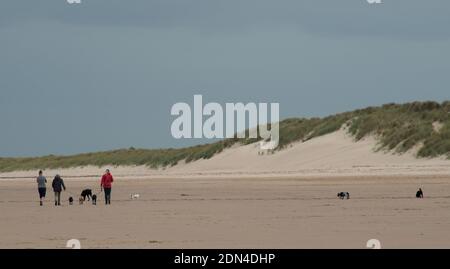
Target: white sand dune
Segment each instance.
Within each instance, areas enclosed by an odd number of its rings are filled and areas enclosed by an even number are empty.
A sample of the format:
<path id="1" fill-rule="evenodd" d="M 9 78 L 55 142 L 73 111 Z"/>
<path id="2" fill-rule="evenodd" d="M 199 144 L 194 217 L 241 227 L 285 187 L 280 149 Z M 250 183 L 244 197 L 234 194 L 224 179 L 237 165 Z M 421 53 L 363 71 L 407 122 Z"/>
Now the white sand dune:
<path id="1" fill-rule="evenodd" d="M 357 142 L 343 130 L 330 134 L 312 139 L 305 142 L 297 142 L 282 150 L 271 154 L 259 155 L 259 143 L 247 145 L 236 145 L 206 160 L 200 160 L 189 163 L 184 163 L 165 169 L 151 169 L 145 166 L 123 167 L 111 167 L 115 175 L 129 178 L 168 177 L 262 177 L 280 176 L 299 177 L 329 176 L 388 175 L 450 175 L 450 161 L 444 158 L 425 159 L 416 157 L 413 151 L 402 154 L 398 154 L 390 152 L 376 151 L 377 143 L 375 138 L 369 137 Z M 99 176 L 106 167 L 87 167 L 45 171 L 48 175 L 58 173 L 64 176 L 77 177 L 81 178 Z M 35 171 L 20 171 L 0 174 L 3 180 L 15 177 L 25 177 L 34 176 Z"/>
<path id="2" fill-rule="evenodd" d="M 357 142 L 344 131 L 340 131 L 304 142 L 298 142 L 283 150 L 272 154 L 259 155 L 259 144 L 254 144 L 230 148 L 208 160 L 202 160 L 174 167 L 170 171 L 178 171 L 188 173 L 217 173 L 242 174 L 288 174 L 300 176 L 326 175 L 377 174 L 415 174 L 419 173 L 450 174 L 450 161 L 443 158 L 425 159 L 416 157 L 414 151 L 399 155 L 389 152 L 376 151 L 377 143 L 372 136 Z"/>

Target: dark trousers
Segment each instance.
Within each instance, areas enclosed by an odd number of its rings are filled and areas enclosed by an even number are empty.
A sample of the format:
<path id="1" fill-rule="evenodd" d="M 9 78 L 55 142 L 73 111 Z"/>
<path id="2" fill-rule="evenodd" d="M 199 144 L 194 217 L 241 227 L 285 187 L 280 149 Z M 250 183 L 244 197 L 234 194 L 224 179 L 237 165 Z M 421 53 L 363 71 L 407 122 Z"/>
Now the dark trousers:
<path id="1" fill-rule="evenodd" d="M 45 198 L 46 194 L 46 188 L 38 188 L 39 196 L 40 199 Z"/>
<path id="2" fill-rule="evenodd" d="M 55 196 L 55 205 L 60 205 L 61 196 L 61 192 L 56 192 L 56 191 L 54 192 Z"/>
<path id="3" fill-rule="evenodd" d="M 111 202 L 111 188 L 104 188 L 105 198 L 105 204 L 110 204 Z"/>

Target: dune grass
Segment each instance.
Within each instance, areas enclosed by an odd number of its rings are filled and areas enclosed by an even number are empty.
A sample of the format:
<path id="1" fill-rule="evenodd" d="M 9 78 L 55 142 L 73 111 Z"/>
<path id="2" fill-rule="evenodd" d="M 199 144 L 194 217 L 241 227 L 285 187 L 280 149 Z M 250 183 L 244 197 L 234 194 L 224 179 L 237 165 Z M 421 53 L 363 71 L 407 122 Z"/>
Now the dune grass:
<path id="1" fill-rule="evenodd" d="M 280 141 L 278 151 L 295 142 L 305 141 L 334 132 L 345 126 L 349 133 L 354 137 L 356 141 L 370 135 L 375 136 L 379 142 L 379 150 L 386 150 L 400 153 L 404 153 L 418 146 L 417 157 L 428 158 L 442 156 L 450 157 L 450 102 L 417 102 L 402 104 L 388 104 L 378 107 L 371 107 L 320 118 L 294 118 L 286 119 L 280 122 Z M 257 139 L 241 139 L 233 138 L 214 143 L 179 149 L 137 149 L 131 148 L 102 152 L 81 154 L 70 156 L 50 156 L 27 158 L 0 158 L 0 172 L 23 170 L 28 170 L 77 167 L 91 165 L 96 166 L 145 165 L 153 168 L 177 165 L 181 161 L 191 162 L 201 159 L 207 159 L 237 143 L 246 144 L 257 142 Z M 437 122 L 440 127 L 438 131 L 434 126 Z"/>

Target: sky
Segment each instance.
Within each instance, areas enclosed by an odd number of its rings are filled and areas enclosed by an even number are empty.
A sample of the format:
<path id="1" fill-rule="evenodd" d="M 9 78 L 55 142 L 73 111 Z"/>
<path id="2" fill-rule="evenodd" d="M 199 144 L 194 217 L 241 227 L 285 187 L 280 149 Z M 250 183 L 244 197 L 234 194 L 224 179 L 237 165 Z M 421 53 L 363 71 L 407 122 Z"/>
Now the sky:
<path id="1" fill-rule="evenodd" d="M 172 105 L 178 102 L 193 104 L 193 94 L 202 94 L 205 102 L 280 103 L 280 118 L 323 116 L 384 103 L 429 100 L 441 101 L 450 99 L 450 0 L 383 0 L 383 4 L 368 4 L 366 0 L 83 0 L 79 4 L 69 4 L 64 0 L 1 0 L 0 5 L 0 156 L 38 156 L 51 154 L 64 155 L 131 147 L 142 148 L 157 148 L 178 147 L 210 142 L 204 139 L 174 139 L 169 131 L 174 118 L 170 113 Z"/>

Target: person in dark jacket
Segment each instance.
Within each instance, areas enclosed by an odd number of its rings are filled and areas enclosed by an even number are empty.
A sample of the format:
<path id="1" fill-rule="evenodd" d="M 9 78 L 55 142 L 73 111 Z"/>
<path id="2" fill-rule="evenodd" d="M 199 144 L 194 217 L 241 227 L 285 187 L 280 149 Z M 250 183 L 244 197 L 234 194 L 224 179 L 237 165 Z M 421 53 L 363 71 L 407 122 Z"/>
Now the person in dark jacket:
<path id="1" fill-rule="evenodd" d="M 62 190 L 66 190 L 63 179 L 58 175 L 56 175 L 52 183 L 52 187 L 54 192 L 55 198 L 55 206 L 60 206 L 61 194 Z"/>

